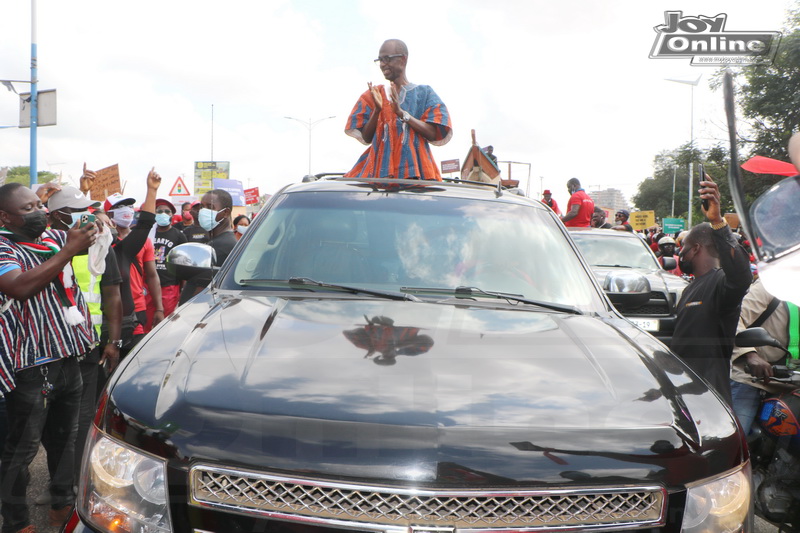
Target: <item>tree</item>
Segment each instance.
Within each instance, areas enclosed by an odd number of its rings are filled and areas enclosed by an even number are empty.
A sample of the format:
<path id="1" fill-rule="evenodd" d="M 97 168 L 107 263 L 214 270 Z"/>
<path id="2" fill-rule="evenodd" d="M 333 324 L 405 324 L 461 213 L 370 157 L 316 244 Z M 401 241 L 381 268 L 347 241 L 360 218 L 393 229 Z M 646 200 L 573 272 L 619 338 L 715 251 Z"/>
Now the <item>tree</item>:
<path id="1" fill-rule="evenodd" d="M 774 61 L 771 65 L 748 66 L 733 72 L 737 110 L 737 133 L 739 140 L 739 164 L 757 155 L 785 161 L 789 160 L 787 147 L 789 139 L 800 123 L 800 3 L 796 0 L 795 9 L 790 12 Z M 782 180 L 782 176 L 755 174 L 740 169 L 745 193 L 745 199 L 748 205 L 776 183 Z M 725 69 L 715 72 L 710 84 L 713 89 L 718 90 L 722 87 L 722 79 Z"/>
<path id="2" fill-rule="evenodd" d="M 727 177 L 728 151 L 722 145 L 702 150 L 687 143 L 676 149 L 659 153 L 654 160 L 654 174 L 652 179 L 648 179 L 640 183 L 638 191 L 631 199 L 639 210 L 654 210 L 657 220 L 672 216 L 673 194 L 673 179 L 675 184 L 674 202 L 675 218 L 687 218 L 689 182 L 688 176 L 689 162 L 694 162 L 692 218 L 694 222 L 704 220 L 697 192 L 699 185 L 699 162 L 703 162 L 705 171 L 719 185 L 723 212 L 733 212 L 734 208 L 729 192 Z"/>
<path id="3" fill-rule="evenodd" d="M 30 184 L 30 168 L 27 166 L 17 166 L 8 168 L 5 183 L 21 183 L 27 186 Z M 37 179 L 38 183 L 46 183 L 58 178 L 58 175 L 48 171 L 37 171 Z"/>
<path id="4" fill-rule="evenodd" d="M 750 156 L 760 155 L 786 161 L 788 160 L 787 144 L 789 139 L 800 123 L 800 5 L 790 15 L 774 61 L 771 65 L 761 65 L 744 68 L 736 74 L 736 81 L 740 85 L 737 92 L 737 99 L 749 130 L 742 140 L 745 147 L 743 151 Z"/>

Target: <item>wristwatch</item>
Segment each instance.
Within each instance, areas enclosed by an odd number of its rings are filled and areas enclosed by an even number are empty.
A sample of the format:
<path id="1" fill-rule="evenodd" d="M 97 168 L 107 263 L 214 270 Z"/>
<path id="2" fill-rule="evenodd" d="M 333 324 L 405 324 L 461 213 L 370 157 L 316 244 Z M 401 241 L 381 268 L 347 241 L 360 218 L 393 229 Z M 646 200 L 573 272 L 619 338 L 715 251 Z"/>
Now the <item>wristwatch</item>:
<path id="1" fill-rule="evenodd" d="M 118 348 L 121 349 L 123 345 L 123 340 L 119 339 L 121 340 L 111 340 L 106 343 L 110 345 L 114 345 Z"/>
<path id="2" fill-rule="evenodd" d="M 403 113 L 401 119 L 404 123 L 408 123 L 410 121 L 411 117 L 411 116 L 407 111 L 403 111 Z"/>
<path id="3" fill-rule="evenodd" d="M 715 224 L 711 224 L 712 229 L 714 230 L 718 230 L 723 228 L 728 225 L 727 219 L 723 219 L 722 222 L 720 222 Z"/>

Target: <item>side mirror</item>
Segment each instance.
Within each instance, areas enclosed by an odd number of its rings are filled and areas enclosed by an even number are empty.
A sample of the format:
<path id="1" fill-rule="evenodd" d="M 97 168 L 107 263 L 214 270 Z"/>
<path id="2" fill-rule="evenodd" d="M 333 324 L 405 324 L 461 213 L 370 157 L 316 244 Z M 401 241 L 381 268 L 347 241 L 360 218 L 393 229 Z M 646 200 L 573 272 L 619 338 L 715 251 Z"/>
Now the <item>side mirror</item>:
<path id="1" fill-rule="evenodd" d="M 661 257 L 662 262 L 663 266 L 663 269 L 668 271 L 673 270 L 678 267 L 677 266 L 677 262 L 675 258 L 673 257 Z"/>
<path id="2" fill-rule="evenodd" d="M 651 290 L 650 284 L 646 278 L 640 274 L 631 272 L 609 272 L 606 277 L 603 283 L 603 289 L 616 308 L 623 309 L 633 309 L 641 306 L 645 304 L 650 300 Z"/>
<path id="3" fill-rule="evenodd" d="M 738 347 L 749 347 L 770 346 L 778 348 L 786 351 L 785 347 L 768 333 L 763 327 L 753 327 L 739 332 L 735 337 L 735 345 Z"/>
<path id="4" fill-rule="evenodd" d="M 166 260 L 167 270 L 173 276 L 180 281 L 184 281 L 201 274 L 206 274 L 211 275 L 214 270 L 214 265 L 216 261 L 216 255 L 214 250 L 210 245 L 199 243 L 184 243 L 173 248 L 169 253 Z"/>

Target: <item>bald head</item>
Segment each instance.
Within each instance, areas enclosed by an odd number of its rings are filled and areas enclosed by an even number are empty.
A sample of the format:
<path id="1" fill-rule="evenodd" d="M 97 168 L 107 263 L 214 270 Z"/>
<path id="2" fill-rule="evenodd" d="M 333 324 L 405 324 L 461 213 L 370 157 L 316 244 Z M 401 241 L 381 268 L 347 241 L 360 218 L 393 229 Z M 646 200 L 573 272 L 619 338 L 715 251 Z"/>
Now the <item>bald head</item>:
<path id="1" fill-rule="evenodd" d="M 391 49 L 393 54 L 401 54 L 408 57 L 408 49 L 406 44 L 402 40 L 396 39 L 389 39 L 384 42 L 383 46 Z"/>
<path id="2" fill-rule="evenodd" d="M 791 162 L 792 162 L 799 172 L 800 170 L 800 133 L 795 133 L 790 139 L 788 146 L 788 150 Z"/>

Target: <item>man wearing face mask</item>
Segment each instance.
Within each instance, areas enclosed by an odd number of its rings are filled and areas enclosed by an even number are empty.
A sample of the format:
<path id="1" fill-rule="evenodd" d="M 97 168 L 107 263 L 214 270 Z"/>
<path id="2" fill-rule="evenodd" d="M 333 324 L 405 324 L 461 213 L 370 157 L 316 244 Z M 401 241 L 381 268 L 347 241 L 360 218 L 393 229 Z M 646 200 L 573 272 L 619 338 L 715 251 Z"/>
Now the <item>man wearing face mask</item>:
<path id="1" fill-rule="evenodd" d="M 100 223 L 99 212 L 94 211 L 92 216 L 97 216 L 98 240 L 87 252 L 76 255 L 71 263 L 78 285 L 86 300 L 96 332 L 100 337 L 100 344 L 92 349 L 86 357 L 78 359 L 83 384 L 73 465 L 77 481 L 85 442 L 94 415 L 97 400 L 98 380 L 103 384 L 107 373 L 113 371 L 119 360 L 122 307 L 120 293 L 121 280 L 115 253 L 110 247 L 112 239 L 109 225 Z M 63 187 L 47 199 L 50 227 L 57 230 L 67 231 L 90 215 L 89 208 L 100 208 L 100 202 L 91 202 L 75 187 Z M 41 442 L 50 455 L 51 446 L 46 432 Z M 44 200 L 41 187 L 36 193 Z M 102 324 L 106 324 L 105 333 L 100 332 Z M 101 377 L 101 367 L 104 371 Z"/>
<path id="2" fill-rule="evenodd" d="M 30 477 L 28 468 L 38 450 L 43 430 L 49 435 L 49 454 L 62 466 L 51 472 L 51 525 L 62 525 L 74 501 L 72 466 L 82 385 L 78 359 L 91 351 L 98 341 L 88 307 L 71 269 L 71 260 L 95 242 L 98 228 L 92 222 L 72 227 L 69 231 L 47 230 L 47 216 L 40 200 L 33 191 L 17 183 L 0 186 L 0 339 L 0 390 L 5 395 L 8 420 L 8 433 L 0 464 L 0 497 L 4 531 L 18 531 L 32 528 L 26 500 L 26 492 Z"/>
<path id="3" fill-rule="evenodd" d="M 134 219 L 134 207 L 135 199 L 125 197 L 118 193 L 109 196 L 105 202 L 105 210 L 116 226 L 126 232 L 125 239 L 115 238 L 112 246 L 116 254 L 122 281 L 120 289 L 123 307 L 123 314 L 121 338 L 123 342 L 121 356 L 126 355 L 133 346 L 134 330 L 138 322 L 135 311 L 135 305 L 131 289 L 131 268 L 136 260 L 136 256 L 144 246 L 155 220 L 155 202 L 158 188 L 161 182 L 161 177 L 152 168 L 147 177 L 147 191 L 145 200 L 141 207 L 137 224 L 134 229 L 129 229 Z"/>
<path id="4" fill-rule="evenodd" d="M 198 213 L 198 218 L 200 226 L 209 233 L 210 238 L 208 245 L 214 249 L 216 258 L 215 266 L 221 266 L 227 258 L 236 243 L 231 221 L 232 199 L 227 191 L 220 189 L 216 189 L 206 193 L 201 200 L 201 207 Z M 200 275 L 188 280 L 182 292 L 179 304 L 182 305 L 210 283 L 212 275 Z"/>
<path id="5" fill-rule="evenodd" d="M 748 255 L 735 238 L 720 211 L 720 196 L 718 187 L 706 174 L 706 180 L 700 182 L 699 197 L 708 201 L 708 208 L 703 210 L 709 222 L 693 227 L 685 237 L 679 259 L 679 267 L 684 274 L 694 274 L 695 278 L 684 291 L 678 305 L 674 332 L 670 347 L 693 370 L 711 384 L 731 406 L 730 366 L 741 303 L 752 281 Z"/>
<path id="6" fill-rule="evenodd" d="M 166 258 L 170 251 L 176 246 L 187 242 L 187 238 L 184 233 L 172 225 L 172 219 L 175 213 L 175 206 L 166 199 L 156 199 L 156 220 L 157 228 L 154 236 L 155 258 L 155 266 L 160 279 L 163 309 L 166 317 L 173 312 L 178 303 L 180 295 L 180 285 L 177 279 L 168 272 L 166 266 Z"/>

